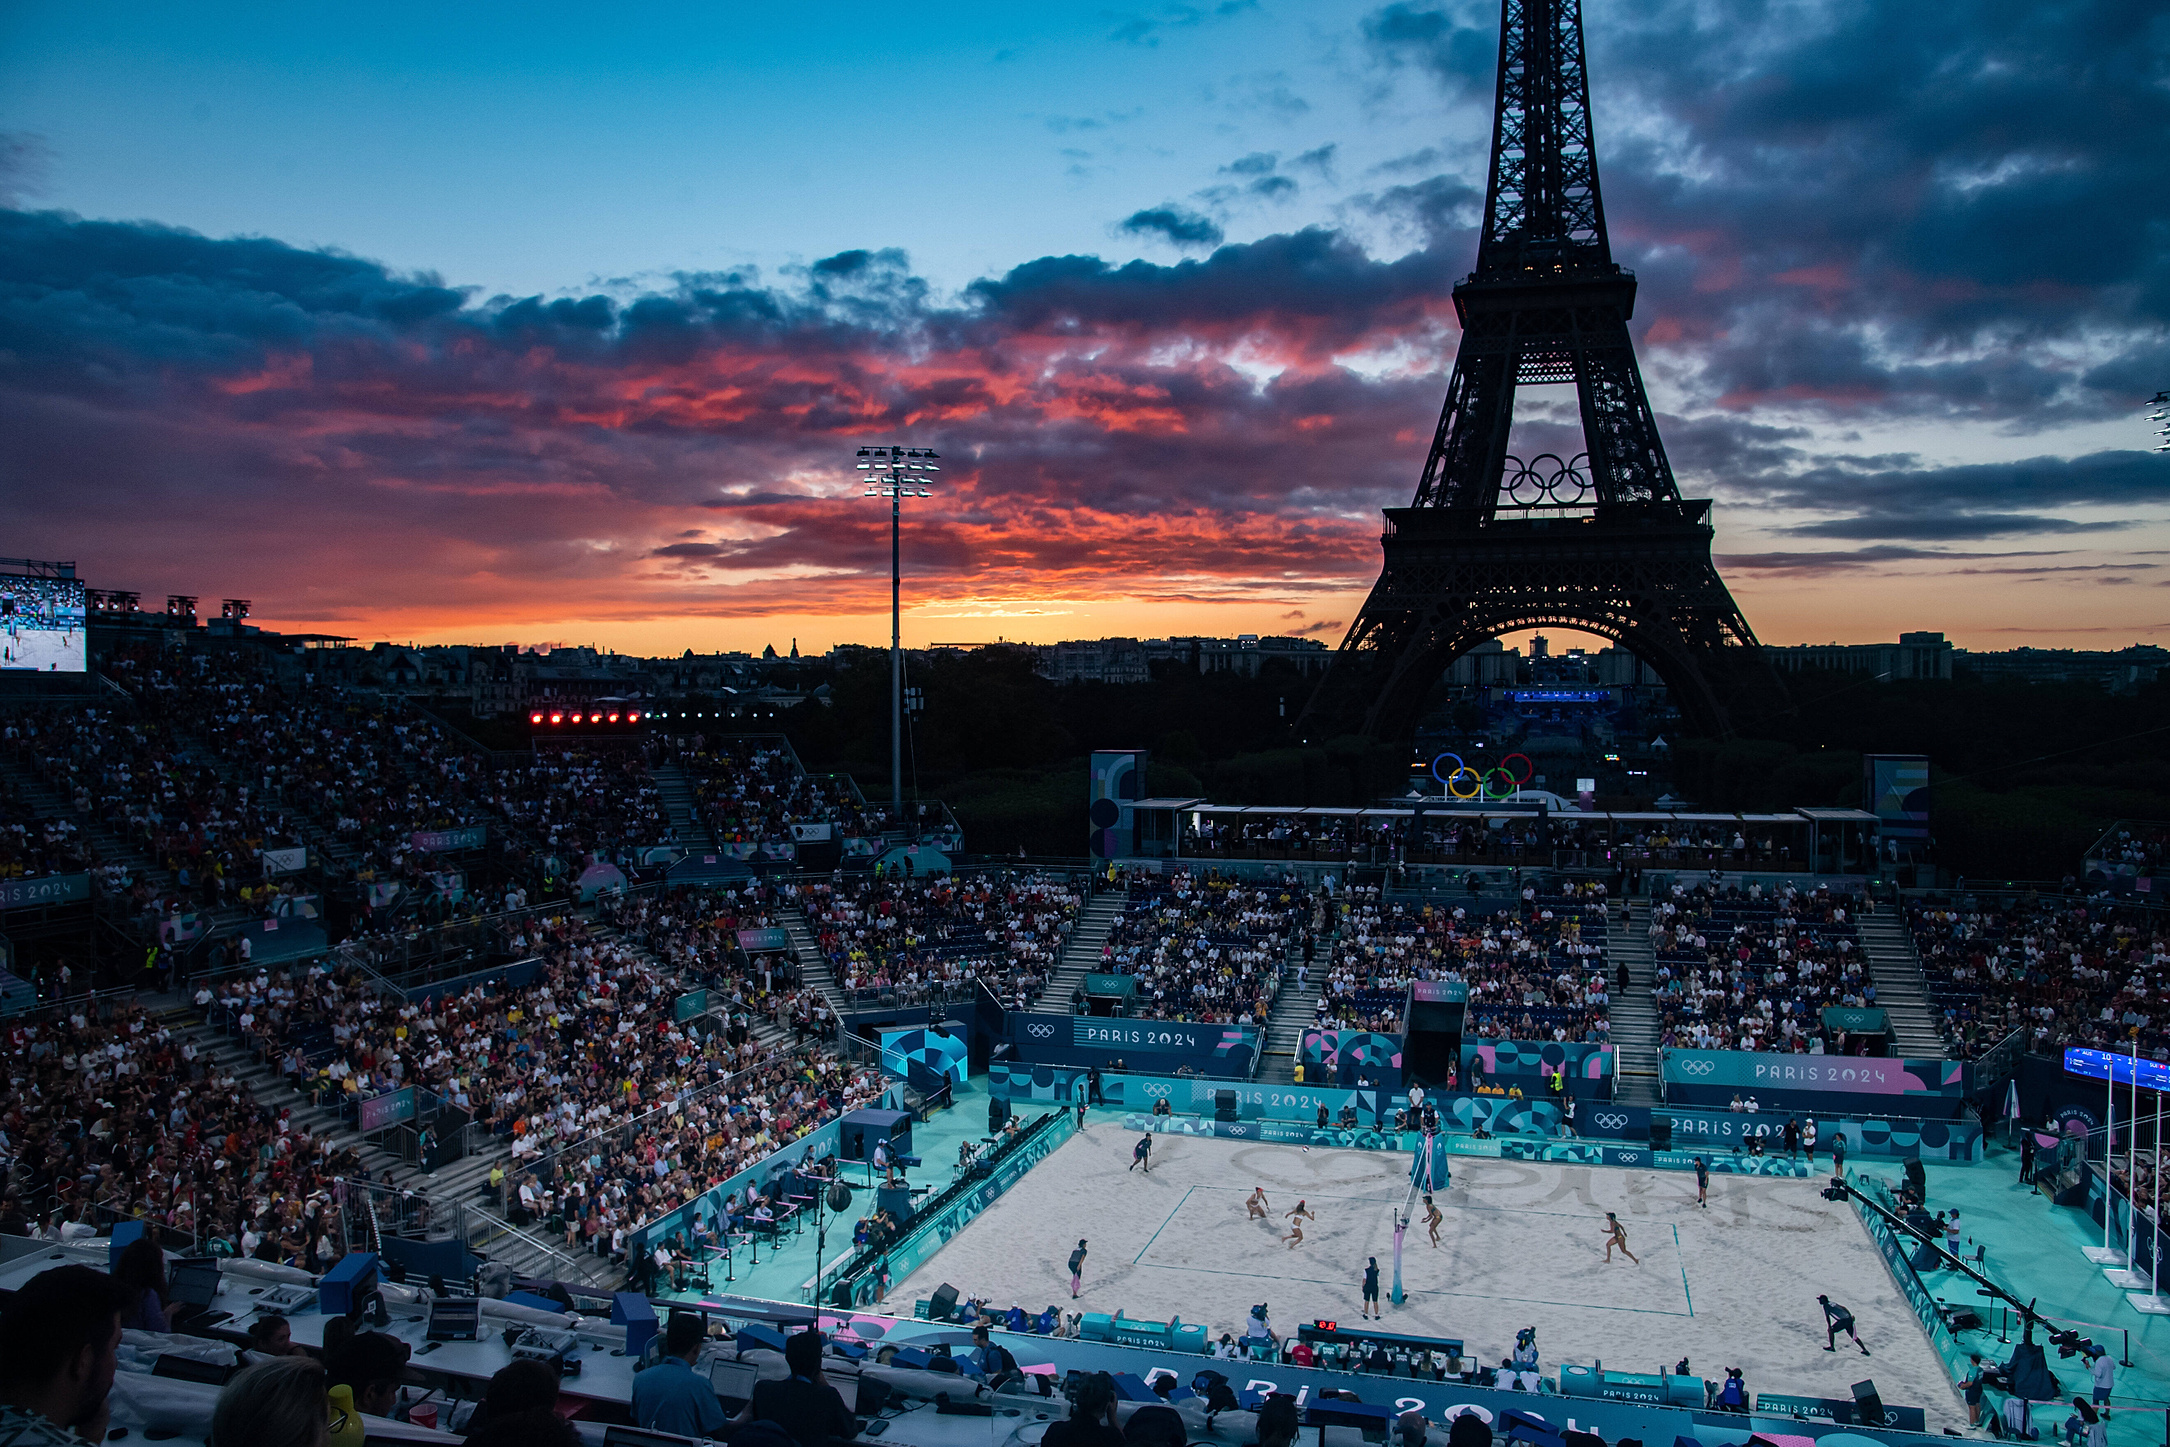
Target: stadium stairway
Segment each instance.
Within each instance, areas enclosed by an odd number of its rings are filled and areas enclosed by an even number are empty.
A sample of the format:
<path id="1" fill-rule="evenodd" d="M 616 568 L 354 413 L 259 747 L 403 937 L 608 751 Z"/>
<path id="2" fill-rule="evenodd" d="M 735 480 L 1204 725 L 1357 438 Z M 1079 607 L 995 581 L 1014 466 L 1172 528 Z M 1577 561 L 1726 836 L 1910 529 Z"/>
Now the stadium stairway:
<path id="1" fill-rule="evenodd" d="M 348 1126 L 337 1111 L 312 1104 L 307 1096 L 290 1085 L 271 1062 L 260 1059 L 234 1039 L 204 1021 L 184 995 L 142 995 L 176 1039 L 192 1041 L 200 1057 L 223 1068 L 247 1088 L 258 1104 L 274 1112 L 289 1110 L 293 1124 L 316 1138 L 359 1149 L 365 1166 L 380 1179 L 402 1178 L 419 1189 L 423 1177 L 395 1156 L 369 1143 Z"/>
<path id="2" fill-rule="evenodd" d="M 1302 958 L 1300 937 L 1291 946 L 1279 989 L 1265 1026 L 1261 1061 L 1255 1079 L 1264 1084 L 1293 1083 L 1293 1070 L 1303 1030 L 1314 1022 L 1321 993 L 1319 976 L 1324 972 L 1314 967 L 1313 977 L 1308 984 L 1299 984 L 1297 970 Z M 1331 940 L 1318 956 L 1319 963 L 1331 959 Z"/>
<path id="3" fill-rule="evenodd" d="M 1072 1001 L 1086 974 L 1097 969 L 1113 925 L 1120 919 L 1127 901 L 1127 891 L 1113 890 L 1096 895 L 1085 904 L 1058 960 L 1056 969 L 1041 1000 L 1042 1009 L 1067 1013 L 1073 1009 Z"/>
<path id="4" fill-rule="evenodd" d="M 700 820 L 696 796 L 682 768 L 675 764 L 666 764 L 654 768 L 651 773 L 671 819 L 673 843 L 684 847 L 693 848 L 710 846 L 715 842 Z"/>
<path id="5" fill-rule="evenodd" d="M 1660 1021 L 1650 992 L 1654 983 L 1654 958 L 1645 925 L 1630 921 L 1615 909 L 1608 923 L 1607 966 L 1614 976 L 1623 962 L 1628 968 L 1632 986 L 1625 992 L 1618 990 L 1616 978 L 1608 1009 L 1611 1041 L 1616 1048 L 1616 1102 L 1645 1107 L 1662 1104 L 1659 1043 Z"/>
<path id="6" fill-rule="evenodd" d="M 798 960 L 803 983 L 819 990 L 832 1011 L 841 1019 L 845 1010 L 841 985 L 820 948 L 809 919 L 797 904 L 780 907 L 777 914 L 787 932 Z"/>
<path id="7" fill-rule="evenodd" d="M 1856 918 L 1855 922 L 1876 991 L 1876 1005 L 1886 1010 L 1892 1027 L 1894 1053 L 1904 1057 L 1940 1059 L 1946 1050 L 1928 995 L 1918 955 L 1901 913 L 1887 904 Z"/>
<path id="8" fill-rule="evenodd" d="M 31 807 L 38 818 L 63 818 L 74 822 L 100 865 L 117 863 L 125 867 L 132 878 L 147 884 L 161 894 L 173 887 L 173 876 L 155 861 L 141 844 L 77 808 L 57 789 L 53 787 L 26 764 L 16 759 L 0 760 L 0 777 L 13 784 L 24 802 Z"/>

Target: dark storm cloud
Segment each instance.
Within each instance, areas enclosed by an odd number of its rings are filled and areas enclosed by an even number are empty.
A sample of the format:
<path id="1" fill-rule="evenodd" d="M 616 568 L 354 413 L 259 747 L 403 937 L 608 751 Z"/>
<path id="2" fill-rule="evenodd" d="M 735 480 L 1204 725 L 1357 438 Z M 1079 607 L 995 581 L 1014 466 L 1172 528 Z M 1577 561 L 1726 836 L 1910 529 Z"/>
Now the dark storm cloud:
<path id="1" fill-rule="evenodd" d="M 1841 515 L 1786 528 L 1797 535 L 1858 539 L 1946 539 L 2107 530 L 2127 526 L 2170 509 L 2170 456 L 2136 452 L 2101 452 L 2073 459 L 2041 457 L 2005 463 L 1929 467 L 1911 458 L 1829 462 L 1789 472 L 1735 480 L 1732 491 L 1791 511 L 1836 513 Z M 2115 520 L 2059 518 L 2045 510 L 2088 506 L 2114 508 L 2121 516 Z"/>
<path id="2" fill-rule="evenodd" d="M 847 472 L 853 446 L 906 434 L 952 445 L 939 516 L 919 531 L 923 568 L 979 589 L 1045 589 L 1076 569 L 1088 592 L 1115 578 L 1210 576 L 1237 594 L 1264 577 L 1284 596 L 1359 582 L 1376 550 L 1373 498 L 1400 499 L 1417 464 L 1437 382 L 1421 376 L 1368 381 L 1333 364 L 1334 352 L 1436 325 L 1446 262 L 1420 253 L 1383 264 L 1329 231 L 1275 237 L 1170 267 L 1054 257 L 1013 269 L 940 306 L 898 253 L 866 249 L 823 258 L 771 285 L 744 273 L 690 274 L 650 294 L 481 299 L 357 259 L 255 240 L 215 241 L 172 229 L 9 214 L 0 226 L 0 484 L 41 501 L 32 537 L 61 557 L 94 540 L 122 570 L 186 556 L 192 568 L 232 569 L 288 616 L 329 616 L 393 594 L 417 607 L 478 607 L 577 585 L 595 607 L 653 611 L 643 588 L 729 582 L 742 612 L 809 606 L 790 583 L 733 582 L 751 572 L 803 570 L 878 578 L 887 543 L 869 512 L 785 480 Z M 1280 369 L 1266 384 L 1218 359 L 1236 346 Z M 721 513 L 740 537 L 687 536 L 688 520 Z M 849 606 L 850 582 L 823 589 L 822 607 Z"/>
<path id="3" fill-rule="evenodd" d="M 1365 39 L 1392 63 L 1420 66 L 1454 98 L 1489 100 L 1493 93 L 1499 46 L 1498 7 L 1466 2 L 1449 8 L 1398 1 L 1368 15 L 1363 26 Z"/>
<path id="4" fill-rule="evenodd" d="M 2121 413 L 2160 384 L 2160 363 L 2170 311 L 2170 150 L 2151 140 L 2170 133 L 2170 21 L 2159 6 L 2135 0 L 2088 0 L 2057 8 L 2003 0 L 1929 6 L 1814 3 L 1775 13 L 1760 0 L 1659 0 L 1585 13 L 1606 207 L 1616 253 L 1642 277 L 1638 322 L 1651 344 L 1693 357 L 1696 395 L 1737 409 L 1770 404 L 1834 416 L 1986 416 L 2023 431 Z M 1417 68 L 1453 99 L 1489 98 L 1496 8 L 1395 2 L 1371 13 L 1364 33 L 1389 70 Z"/>
<path id="5" fill-rule="evenodd" d="M 1997 559 L 2059 556 L 2063 554 L 2030 551 L 1981 554 L 1893 545 L 1880 545 L 1847 551 L 1775 551 L 1716 555 L 1717 566 L 1728 572 L 1779 574 L 1797 576 L 1839 575 L 1867 569 L 1882 569 L 1904 564 L 1945 564 L 1979 558 Z M 2061 570 L 2057 568 L 2020 565 L 1997 569 L 1965 568 L 1945 570 L 1964 573 L 1996 571 L 2030 573 Z"/>
<path id="6" fill-rule="evenodd" d="M 1158 238 L 1178 246 L 1214 247 L 1224 240 L 1223 229 L 1207 216 L 1172 204 L 1137 211 L 1122 222 L 1119 230 L 1134 235 Z"/>

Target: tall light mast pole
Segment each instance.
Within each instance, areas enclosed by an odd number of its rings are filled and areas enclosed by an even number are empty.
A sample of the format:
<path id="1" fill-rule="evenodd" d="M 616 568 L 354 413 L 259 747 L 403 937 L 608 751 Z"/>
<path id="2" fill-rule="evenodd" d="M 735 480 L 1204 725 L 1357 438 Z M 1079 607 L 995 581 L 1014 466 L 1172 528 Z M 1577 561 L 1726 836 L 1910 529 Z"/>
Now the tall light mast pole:
<path id="1" fill-rule="evenodd" d="M 904 821 L 903 750 L 903 666 L 901 644 L 901 567 L 900 538 L 901 500 L 903 496 L 931 497 L 924 485 L 939 469 L 936 464 L 939 454 L 930 449 L 893 446 L 858 448 L 857 469 L 866 474 L 866 497 L 887 496 L 892 504 L 892 670 L 891 711 L 892 799 L 894 824 L 901 827 Z"/>

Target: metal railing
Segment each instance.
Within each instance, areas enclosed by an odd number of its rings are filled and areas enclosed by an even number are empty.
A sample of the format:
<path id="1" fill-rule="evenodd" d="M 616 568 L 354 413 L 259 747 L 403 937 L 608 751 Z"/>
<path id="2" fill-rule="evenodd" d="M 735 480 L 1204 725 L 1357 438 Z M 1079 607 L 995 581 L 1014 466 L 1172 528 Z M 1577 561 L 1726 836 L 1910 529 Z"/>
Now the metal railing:
<path id="1" fill-rule="evenodd" d="M 469 1209 L 468 1216 L 487 1233 L 513 1238 L 558 1266 L 566 1278 L 591 1285 L 601 1285 L 590 1273 L 599 1269 L 607 1275 L 623 1273 L 605 1258 L 584 1251 L 577 1255 L 478 1207 Z M 471 1224 L 459 1239 L 472 1251 L 477 1245 Z"/>

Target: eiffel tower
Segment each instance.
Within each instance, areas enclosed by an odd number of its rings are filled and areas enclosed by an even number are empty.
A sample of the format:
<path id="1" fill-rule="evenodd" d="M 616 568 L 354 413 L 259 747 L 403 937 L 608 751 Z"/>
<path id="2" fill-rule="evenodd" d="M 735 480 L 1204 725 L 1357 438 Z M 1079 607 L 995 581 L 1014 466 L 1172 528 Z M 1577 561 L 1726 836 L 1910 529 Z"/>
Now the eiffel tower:
<path id="1" fill-rule="evenodd" d="M 1428 691 L 1451 661 L 1486 639 L 1537 625 L 1576 628 L 1613 639 L 1654 668 L 1694 732 L 1728 737 L 1743 718 L 1785 706 L 1782 689 L 1711 559 L 1710 501 L 1679 496 L 1628 334 L 1637 282 L 1610 257 L 1594 149 L 1579 0 L 1503 0 L 1498 83 L 1485 217 L 1475 270 L 1452 291 L 1463 333 L 1441 418 L 1412 506 L 1385 511 L 1383 572 L 1299 721 L 1299 737 L 1314 741 L 1349 732 L 1385 741 L 1409 738 Z M 1509 436 L 1518 386 L 1574 383 L 1587 451 L 1573 458 L 1509 456 Z"/>

